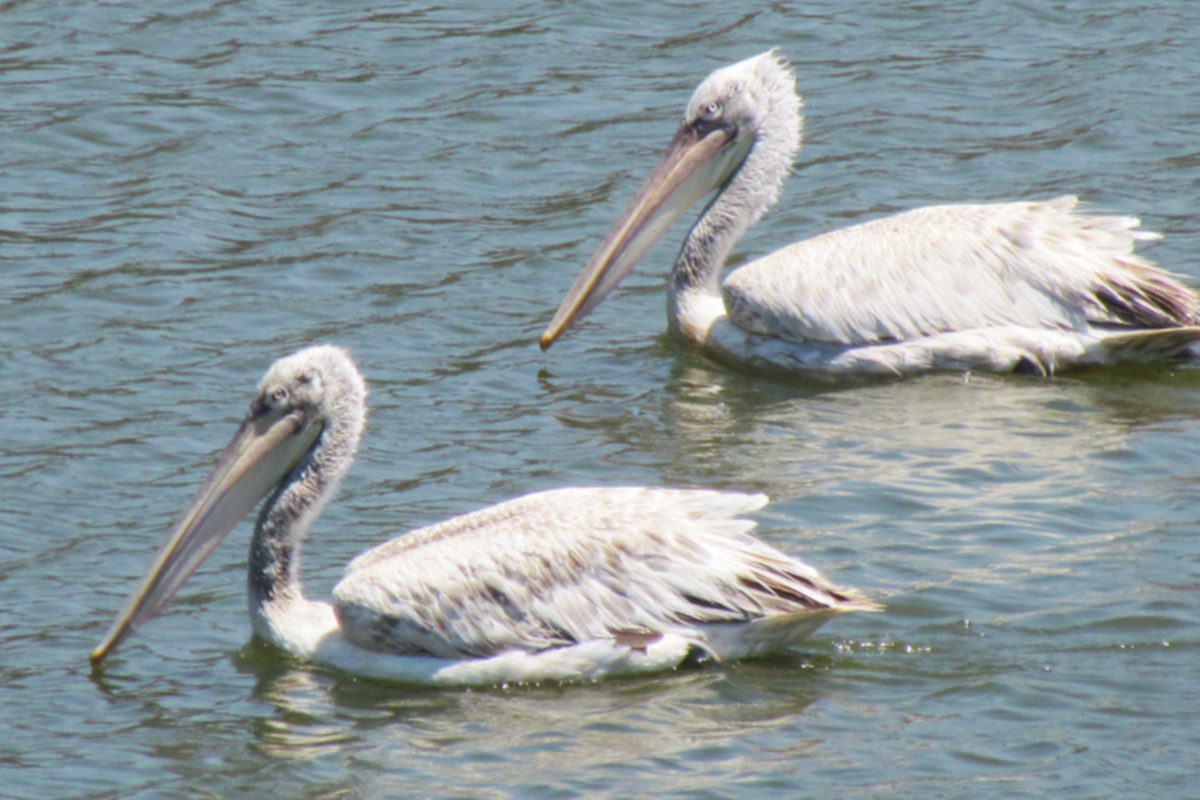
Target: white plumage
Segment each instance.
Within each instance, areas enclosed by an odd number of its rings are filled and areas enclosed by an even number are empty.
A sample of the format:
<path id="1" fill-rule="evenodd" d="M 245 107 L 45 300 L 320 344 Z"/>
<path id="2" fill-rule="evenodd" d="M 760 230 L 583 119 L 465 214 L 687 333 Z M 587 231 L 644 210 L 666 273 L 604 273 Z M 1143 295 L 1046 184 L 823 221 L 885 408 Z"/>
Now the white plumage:
<path id="1" fill-rule="evenodd" d="M 790 245 L 733 271 L 721 286 L 720 270 L 738 238 L 773 204 L 800 144 L 800 104 L 793 77 L 770 52 L 712 73 L 696 90 L 672 144 L 573 286 L 541 340 L 543 350 L 602 301 L 685 209 L 715 188 L 717 192 L 687 236 L 670 276 L 669 322 L 673 331 L 728 363 L 766 370 L 798 371 L 813 370 L 905 373 L 935 368 L 1014 370 L 1047 374 L 1066 366 L 1179 357 L 1200 337 L 1200 295 L 1133 252 L 1134 243 L 1159 237 L 1139 230 L 1137 218 L 1084 215 L 1073 196 L 1050 201 L 926 207 L 833 232 Z"/>
<path id="2" fill-rule="evenodd" d="M 731 659 L 785 650 L 837 614 L 875 608 L 856 592 L 831 585 L 812 568 L 746 535 L 755 523 L 737 516 L 765 506 L 766 496 L 649 488 L 571 488 L 533 494 L 412 532 L 370 550 L 351 562 L 333 594 L 333 605 L 307 600 L 300 589 L 296 556 L 300 540 L 349 467 L 365 423 L 365 384 L 348 355 L 334 347 L 314 347 L 277 362 L 264 377 L 248 416 L 91 659 L 96 663 L 163 606 L 223 537 L 266 494 L 250 547 L 249 595 L 254 632 L 296 655 L 365 675 L 426 682 L 477 683 L 601 677 L 610 673 L 664 669 L 691 659 Z"/>

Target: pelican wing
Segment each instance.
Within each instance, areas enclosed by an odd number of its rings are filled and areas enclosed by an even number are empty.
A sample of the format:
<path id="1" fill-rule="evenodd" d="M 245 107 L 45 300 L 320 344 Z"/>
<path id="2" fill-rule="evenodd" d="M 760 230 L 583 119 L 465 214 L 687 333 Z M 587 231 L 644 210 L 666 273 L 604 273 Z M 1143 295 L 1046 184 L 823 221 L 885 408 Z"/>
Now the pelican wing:
<path id="1" fill-rule="evenodd" d="M 375 651 L 457 658 L 486 656 L 513 650 L 534 651 L 598 639 L 650 637 L 708 622 L 743 622 L 771 615 L 870 607 L 854 593 L 831 586 L 813 569 L 745 535 L 755 524 L 735 516 L 762 507 L 765 496 L 638 488 L 566 489 L 530 495 L 407 534 L 365 553 L 350 564 L 333 597 L 344 635 L 354 644 Z"/>
<path id="2" fill-rule="evenodd" d="M 738 269 L 724 282 L 723 295 L 732 322 L 745 331 L 792 340 L 864 345 L 995 326 L 1080 330 L 1091 324 L 1142 327 L 1169 327 L 1196 322 L 1200 296 L 1172 281 L 1169 274 L 1131 253 L 1136 240 L 1158 239 L 1157 234 L 1137 230 L 1137 218 L 1090 216 L 1075 212 L 1074 196 L 1051 201 L 926 207 L 801 241 Z"/>

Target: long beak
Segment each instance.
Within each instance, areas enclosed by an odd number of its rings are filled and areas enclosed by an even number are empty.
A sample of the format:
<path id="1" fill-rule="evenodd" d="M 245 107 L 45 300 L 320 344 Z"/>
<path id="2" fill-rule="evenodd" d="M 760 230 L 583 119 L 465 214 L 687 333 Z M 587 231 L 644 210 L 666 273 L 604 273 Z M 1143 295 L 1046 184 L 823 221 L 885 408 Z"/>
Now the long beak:
<path id="1" fill-rule="evenodd" d="M 592 311 L 633 268 L 683 211 L 710 191 L 724 183 L 744 159 L 751 141 L 730 148 L 730 142 L 738 144 L 735 131 L 717 127 L 704 134 L 685 124 L 679 129 L 645 183 L 626 208 L 575 282 L 539 341 L 542 350 L 549 348 L 565 331 Z"/>
<path id="2" fill-rule="evenodd" d="M 94 668 L 122 641 L 162 608 L 223 539 L 272 487 L 279 483 L 311 447 L 322 426 L 308 424 L 305 413 L 298 410 L 282 414 L 248 416 L 224 451 L 215 467 L 176 524 L 99 646 L 89 654 Z"/>

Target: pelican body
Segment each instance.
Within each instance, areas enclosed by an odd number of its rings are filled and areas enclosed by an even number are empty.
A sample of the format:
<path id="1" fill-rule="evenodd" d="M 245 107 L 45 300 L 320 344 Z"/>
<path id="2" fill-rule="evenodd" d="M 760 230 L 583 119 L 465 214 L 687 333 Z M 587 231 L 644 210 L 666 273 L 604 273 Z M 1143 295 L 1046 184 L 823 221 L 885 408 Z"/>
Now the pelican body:
<path id="1" fill-rule="evenodd" d="M 222 539 L 264 497 L 250 545 L 247 591 L 254 634 L 299 657 L 373 677 L 432 683 L 467 684 L 599 678 L 612 673 L 660 670 L 694 660 L 741 658 L 786 650 L 835 615 L 876 607 L 853 590 L 835 587 L 810 567 L 746 535 L 755 523 L 737 516 L 764 506 L 767 497 L 706 491 L 641 488 L 570 488 L 533 494 L 417 530 L 369 550 L 350 563 L 329 604 L 305 599 L 298 576 L 298 550 L 305 532 L 334 492 L 353 459 L 365 424 L 366 388 L 360 373 L 344 350 L 320 345 L 275 362 L 264 377 L 246 417 L 91 658 L 94 668 L 125 638 L 163 607 Z"/>
<path id="2" fill-rule="evenodd" d="M 722 265 L 739 238 L 773 203 L 799 149 L 802 118 L 794 78 L 772 51 L 714 72 L 695 91 L 669 147 L 569 291 L 540 341 L 543 351 L 602 301 L 688 206 L 717 190 L 686 237 L 669 278 L 668 319 L 672 332 L 730 365 L 774 372 L 801 373 L 814 370 L 898 374 L 943 368 L 1048 374 L 1069 366 L 1175 358 L 1185 355 L 1200 336 L 1200 295 L 1132 251 L 1135 242 L 1160 238 L 1140 230 L 1137 218 L 1081 214 L 1074 196 L 1049 201 L 929 206 L 797 242 L 737 269 L 721 284 Z"/>

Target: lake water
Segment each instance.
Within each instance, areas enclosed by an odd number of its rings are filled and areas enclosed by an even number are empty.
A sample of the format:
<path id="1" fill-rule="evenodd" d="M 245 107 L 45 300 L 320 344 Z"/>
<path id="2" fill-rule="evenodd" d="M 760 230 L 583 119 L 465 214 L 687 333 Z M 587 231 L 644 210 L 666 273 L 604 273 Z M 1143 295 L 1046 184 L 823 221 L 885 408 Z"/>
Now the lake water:
<path id="1" fill-rule="evenodd" d="M 326 798 L 1195 797 L 1200 795 L 1200 368 L 1157 366 L 1038 379 L 951 374 L 833 389 L 747 377 L 712 364 L 666 338 L 662 279 L 685 227 L 677 228 L 613 298 L 546 355 L 535 341 L 576 274 L 671 135 L 691 90 L 710 70 L 776 46 L 793 63 L 806 104 L 806 142 L 779 204 L 736 249 L 741 260 L 804 236 L 932 202 L 1078 196 L 1101 209 L 1136 215 L 1167 238 L 1142 250 L 1195 285 L 1200 272 L 1200 4 L 1170 0 L 1136 11 L 1116 0 L 754 3 L 491 2 L 455 8 L 411 3 L 155 2 L 15 2 L 0 7 L 0 795 L 9 798 Z M 368 437 L 340 497 L 317 523 L 304 563 L 309 594 L 326 595 L 351 556 L 402 531 L 531 491 L 566 485 L 671 485 L 766 491 L 774 502 L 757 516 L 761 537 L 886 604 L 886 611 L 835 620 L 791 656 L 583 685 L 440 690 L 381 684 L 315 668 L 250 642 L 244 595 L 245 525 L 232 535 L 171 606 L 93 676 L 86 658 L 241 416 L 256 381 L 273 359 L 317 341 L 350 347 L 372 387 Z"/>

